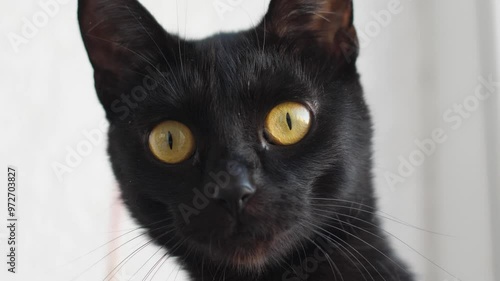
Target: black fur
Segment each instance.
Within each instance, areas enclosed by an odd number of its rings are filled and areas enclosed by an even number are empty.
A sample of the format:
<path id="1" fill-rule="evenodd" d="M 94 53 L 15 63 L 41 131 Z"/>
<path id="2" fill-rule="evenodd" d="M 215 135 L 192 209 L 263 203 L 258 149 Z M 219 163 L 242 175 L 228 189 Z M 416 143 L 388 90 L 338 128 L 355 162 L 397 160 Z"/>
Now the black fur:
<path id="1" fill-rule="evenodd" d="M 255 29 L 233 34 L 221 34 L 199 41 L 186 41 L 165 32 L 149 13 L 136 0 L 79 0 L 79 19 L 83 37 L 95 74 L 96 89 L 110 122 L 109 149 L 113 170 L 120 184 L 123 200 L 136 219 L 160 245 L 176 256 L 194 280 L 315 280 L 413 280 L 405 266 L 393 254 L 376 217 L 371 175 L 371 122 L 356 69 L 357 41 L 352 19 L 352 3 L 348 0 L 273 0 L 266 18 Z M 277 146 L 267 141 L 263 128 L 266 115 L 274 106 L 285 101 L 297 101 L 307 105 L 313 113 L 312 129 L 301 142 L 290 146 Z M 154 158 L 148 148 L 147 139 L 150 130 L 162 120 L 176 120 L 188 125 L 196 138 L 196 151 L 190 159 L 180 164 L 168 165 Z M 240 215 L 232 215 L 219 201 L 201 195 L 207 185 L 221 181 L 230 182 L 235 169 L 246 173 L 257 191 Z"/>

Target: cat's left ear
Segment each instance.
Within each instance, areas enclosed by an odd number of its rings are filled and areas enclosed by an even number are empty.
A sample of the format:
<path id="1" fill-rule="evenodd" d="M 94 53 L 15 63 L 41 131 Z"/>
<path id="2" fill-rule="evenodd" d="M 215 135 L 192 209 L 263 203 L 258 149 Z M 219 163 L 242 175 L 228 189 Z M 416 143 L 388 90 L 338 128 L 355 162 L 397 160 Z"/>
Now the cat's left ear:
<path id="1" fill-rule="evenodd" d="M 94 69 L 94 75 L 98 96 L 105 108 L 109 108 L 110 104 L 117 99 L 118 93 L 114 93 L 113 89 L 123 81 L 127 81 L 130 75 L 147 72 L 143 69 L 150 67 L 155 67 L 157 63 L 174 60 L 179 43 L 177 38 L 167 33 L 149 12 L 136 0 L 78 0 L 78 17 L 82 36 L 89 58 Z"/>
<path id="2" fill-rule="evenodd" d="M 131 63 L 136 64 L 140 64 L 148 60 L 154 59 L 170 48 L 177 46 L 172 37 L 167 33 L 147 10 L 136 0 L 79 0 L 78 17 L 83 40 L 93 66 L 99 68 L 115 72 L 119 72 L 121 67 L 130 67 Z"/>
<path id="3" fill-rule="evenodd" d="M 263 21 L 258 28 L 264 29 L 267 35 L 275 38 L 280 43 L 285 44 L 288 42 L 292 45 L 294 49 L 310 49 L 311 45 L 318 47 L 337 60 L 342 60 L 349 63 L 353 62 L 356 58 L 358 53 L 358 41 L 355 28 L 353 24 L 353 5 L 352 0 L 271 0 L 268 12 Z"/>

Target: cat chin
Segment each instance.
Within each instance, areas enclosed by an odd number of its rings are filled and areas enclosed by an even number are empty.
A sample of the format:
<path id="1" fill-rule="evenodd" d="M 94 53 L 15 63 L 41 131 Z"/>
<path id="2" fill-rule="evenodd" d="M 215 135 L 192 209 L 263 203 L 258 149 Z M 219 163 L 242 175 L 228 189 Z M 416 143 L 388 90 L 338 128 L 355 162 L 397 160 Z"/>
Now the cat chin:
<path id="1" fill-rule="evenodd" d="M 203 251 L 208 259 L 215 264 L 223 263 L 232 266 L 235 270 L 243 271 L 254 274 L 259 274 L 265 271 L 269 267 L 281 261 L 294 249 L 294 245 L 300 244 L 301 237 L 297 235 L 298 230 L 293 228 L 281 233 L 275 234 L 271 239 L 248 238 L 243 240 L 239 239 L 233 241 L 229 240 L 225 241 L 224 245 L 220 245 L 215 241 L 210 245 L 194 242 L 192 246 Z"/>

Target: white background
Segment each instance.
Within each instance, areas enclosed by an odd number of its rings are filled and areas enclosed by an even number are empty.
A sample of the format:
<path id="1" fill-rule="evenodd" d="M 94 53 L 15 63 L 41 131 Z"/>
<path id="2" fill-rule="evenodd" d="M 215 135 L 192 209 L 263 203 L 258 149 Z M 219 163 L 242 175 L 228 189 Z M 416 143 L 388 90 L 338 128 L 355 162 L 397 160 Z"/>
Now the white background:
<path id="1" fill-rule="evenodd" d="M 480 102 L 456 130 L 442 117 L 446 112 L 473 95 L 481 77 L 499 80 L 500 1 L 440 0 L 400 0 L 401 12 L 391 14 L 391 19 L 380 24 L 374 14 L 387 9 L 390 0 L 356 1 L 355 5 L 355 23 L 360 33 L 367 35 L 358 63 L 366 95 L 375 120 L 375 169 L 377 190 L 382 211 L 406 222 L 396 223 L 384 219 L 386 228 L 395 238 L 393 244 L 412 266 L 420 280 L 444 281 L 449 280 L 484 281 L 500 281 L 500 246 L 499 111 L 498 86 L 487 100 Z M 20 220 L 18 230 L 18 272 L 15 276 L 6 273 L 6 227 L 0 226 L 0 280 L 101 280 L 130 253 L 148 240 L 136 230 L 128 215 L 121 205 L 105 151 L 105 139 L 98 139 L 91 147 L 92 151 L 59 180 L 53 169 L 54 163 L 65 164 L 70 151 L 87 142 L 86 132 L 101 132 L 104 115 L 93 88 L 92 71 L 82 44 L 77 23 L 75 1 L 60 0 L 56 11 L 27 38 L 23 33 L 23 26 L 44 11 L 38 1 L 1 1 L 0 6 L 0 80 L 1 109 L 0 168 L 14 165 L 19 168 L 18 215 Z M 217 13 L 212 0 L 141 0 L 169 31 L 191 38 L 201 38 L 221 30 L 236 30 L 249 27 L 258 22 L 267 9 L 267 0 L 218 1 L 227 4 L 236 3 L 233 9 L 223 14 Z M 414 168 L 413 173 L 394 186 L 385 179 L 388 173 L 398 174 L 402 159 L 408 159 L 418 148 L 415 143 L 430 137 L 435 129 L 442 129 L 448 138 Z M 149 244 L 125 265 L 113 280 L 127 280 L 145 263 L 132 280 L 141 280 L 164 253 Z M 176 264 L 167 259 L 153 280 L 186 280 Z M 6 217 L 6 190 L 0 192 L 0 218 Z M 16 47 L 10 41 L 13 33 L 25 37 L 26 42 Z M 120 238 L 88 254 L 93 249 L 122 234 Z M 124 243 L 122 247 L 106 256 L 110 251 Z M 2 174 L 2 186 L 7 182 Z"/>

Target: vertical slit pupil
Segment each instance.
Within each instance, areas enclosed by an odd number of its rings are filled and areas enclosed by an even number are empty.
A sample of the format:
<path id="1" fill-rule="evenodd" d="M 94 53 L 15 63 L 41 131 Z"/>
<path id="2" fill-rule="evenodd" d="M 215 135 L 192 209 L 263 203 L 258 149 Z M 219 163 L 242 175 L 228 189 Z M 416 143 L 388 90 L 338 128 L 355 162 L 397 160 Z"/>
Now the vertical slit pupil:
<path id="1" fill-rule="evenodd" d="M 287 124 L 290 130 L 292 130 L 292 123 L 291 118 L 289 113 L 287 111 L 286 118 Z"/>
<path id="2" fill-rule="evenodd" d="M 167 138 L 169 146 L 172 151 L 173 148 L 173 140 L 172 135 L 170 131 L 168 131 L 168 136 Z"/>

